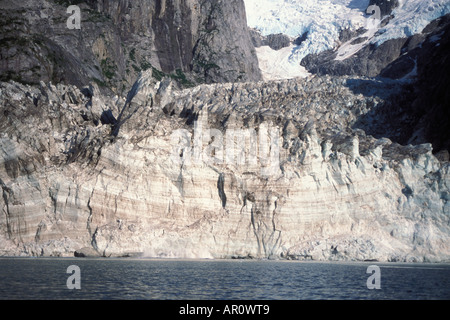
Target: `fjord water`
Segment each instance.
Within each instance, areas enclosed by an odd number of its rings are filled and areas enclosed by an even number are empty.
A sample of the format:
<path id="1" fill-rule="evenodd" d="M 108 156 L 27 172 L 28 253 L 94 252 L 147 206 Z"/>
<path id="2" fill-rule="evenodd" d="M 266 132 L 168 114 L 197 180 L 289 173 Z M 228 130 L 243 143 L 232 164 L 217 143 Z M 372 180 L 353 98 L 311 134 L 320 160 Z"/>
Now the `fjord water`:
<path id="1" fill-rule="evenodd" d="M 133 259 L 82 259 L 40 258 L 0 258 L 0 299 L 53 300 L 57 299 L 156 300 L 360 300 L 398 300 L 413 299 L 428 300 L 434 299 L 445 300 L 450 299 L 450 265 L 442 264 L 399 264 L 294 262 L 284 261 L 217 261 L 213 260 L 201 261 Z M 379 265 L 381 272 L 381 290 L 371 290 L 367 289 L 367 281 L 371 274 L 366 273 L 369 265 Z M 81 290 L 68 290 L 67 280 L 71 275 L 66 269 L 74 264 L 80 268 Z"/>

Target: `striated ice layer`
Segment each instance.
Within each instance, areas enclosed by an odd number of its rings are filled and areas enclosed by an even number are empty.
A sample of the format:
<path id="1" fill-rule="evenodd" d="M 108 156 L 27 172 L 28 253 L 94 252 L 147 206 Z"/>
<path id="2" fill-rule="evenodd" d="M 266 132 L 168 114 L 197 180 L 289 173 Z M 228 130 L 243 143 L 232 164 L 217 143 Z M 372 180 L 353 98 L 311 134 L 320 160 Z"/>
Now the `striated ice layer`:
<path id="1" fill-rule="evenodd" d="M 204 85 L 180 91 L 169 80 L 155 84 L 150 70 L 139 79 L 125 104 L 104 97 L 94 85 L 87 96 L 76 87 L 41 83 L 40 88 L 13 83 L 0 83 L 0 107 L 8 117 L 0 134 L 0 255 L 73 256 L 75 252 L 111 257 L 138 255 L 159 258 L 270 258 L 326 260 L 432 261 L 441 262 L 450 260 L 450 164 L 439 161 L 432 153 L 431 145 L 403 147 L 387 139 L 377 139 L 351 127 L 357 120 L 382 104 L 384 98 L 357 93 L 369 84 L 364 80 L 345 78 L 317 77 L 254 83 Z M 113 124 L 97 122 L 108 111 L 121 121 Z M 244 157 L 245 163 L 224 159 L 223 147 L 235 155 Z M 373 90 L 388 91 L 388 86 L 373 81 Z M 258 132 L 259 143 L 248 139 L 245 132 Z M 215 136 L 199 135 L 199 128 L 210 129 Z M 226 138 L 230 132 L 241 132 L 237 141 Z M 269 127 L 275 134 L 263 135 Z M 176 133 L 185 133 L 186 140 L 181 139 Z M 196 150 L 200 140 L 204 148 Z M 213 156 L 223 161 L 210 161 Z"/>

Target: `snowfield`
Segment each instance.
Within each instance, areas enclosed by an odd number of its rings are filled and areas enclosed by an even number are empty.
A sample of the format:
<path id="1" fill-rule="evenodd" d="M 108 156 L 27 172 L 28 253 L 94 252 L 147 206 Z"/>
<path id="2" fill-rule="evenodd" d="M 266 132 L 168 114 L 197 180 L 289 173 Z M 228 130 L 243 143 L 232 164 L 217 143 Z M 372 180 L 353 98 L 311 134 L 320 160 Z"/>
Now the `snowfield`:
<path id="1" fill-rule="evenodd" d="M 268 46 L 264 46 L 255 49 L 259 60 L 259 64 L 264 80 L 277 80 L 294 78 L 299 77 L 306 77 L 310 75 L 304 67 L 293 57 L 292 53 L 296 46 L 292 46 L 284 48 L 277 51 L 272 49 Z"/>
<path id="2" fill-rule="evenodd" d="M 369 4 L 369 0 L 244 0 L 246 6 L 248 25 L 258 30 L 264 35 L 283 33 L 294 39 L 307 33 L 309 37 L 299 46 L 292 45 L 281 52 L 277 52 L 267 47 L 259 48 L 257 51 L 263 73 L 266 79 L 274 79 L 298 77 L 304 77 L 309 74 L 303 68 L 299 67 L 301 60 L 307 55 L 321 52 L 338 47 L 340 30 L 348 28 L 355 30 L 361 27 L 370 29 L 366 35 L 367 41 L 356 46 L 347 45 L 339 51 L 337 59 L 343 60 L 351 56 L 368 43 L 380 44 L 390 39 L 410 36 L 420 32 L 433 20 L 450 13 L 450 0 L 400 0 L 400 6 L 393 11 L 395 18 L 384 28 L 374 30 L 370 28 L 373 24 L 373 16 L 367 15 L 366 10 Z"/>

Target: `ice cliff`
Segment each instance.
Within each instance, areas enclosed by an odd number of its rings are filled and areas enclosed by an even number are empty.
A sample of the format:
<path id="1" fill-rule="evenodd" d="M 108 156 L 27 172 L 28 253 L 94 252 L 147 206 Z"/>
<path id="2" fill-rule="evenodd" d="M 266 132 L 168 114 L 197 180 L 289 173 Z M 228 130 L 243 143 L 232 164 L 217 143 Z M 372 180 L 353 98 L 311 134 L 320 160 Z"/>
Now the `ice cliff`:
<path id="1" fill-rule="evenodd" d="M 262 83 L 204 85 L 191 89 L 177 90 L 171 80 L 155 84 L 150 74 L 143 74 L 125 103 L 102 96 L 95 86 L 81 91 L 73 86 L 43 84 L 32 87 L 11 82 L 1 84 L 0 178 L 3 196 L 0 200 L 1 253 L 53 256 L 70 256 L 82 248 L 89 247 L 102 256 L 120 256 L 138 253 L 153 257 L 217 258 L 248 257 L 329 260 L 440 261 L 449 259 L 449 203 L 450 165 L 433 156 L 431 145 L 401 146 L 387 139 L 376 139 L 352 127 L 358 118 L 384 102 L 383 97 L 360 94 L 368 84 L 347 78 L 319 77 Z M 218 156 L 220 148 L 211 148 L 214 138 L 203 136 L 202 160 L 187 161 L 186 154 L 193 152 L 195 133 L 199 126 L 216 130 L 225 136 L 231 130 L 255 130 L 260 135 L 272 128 L 270 149 L 279 146 L 279 158 L 270 158 L 269 153 L 257 152 L 255 162 L 250 163 L 251 140 L 243 143 L 244 162 L 205 161 Z M 178 145 L 176 132 L 185 132 L 190 143 Z M 372 86 L 385 93 L 384 84 L 374 82 Z M 238 135 L 237 145 L 246 135 Z M 267 159 L 280 159 L 269 164 Z"/>

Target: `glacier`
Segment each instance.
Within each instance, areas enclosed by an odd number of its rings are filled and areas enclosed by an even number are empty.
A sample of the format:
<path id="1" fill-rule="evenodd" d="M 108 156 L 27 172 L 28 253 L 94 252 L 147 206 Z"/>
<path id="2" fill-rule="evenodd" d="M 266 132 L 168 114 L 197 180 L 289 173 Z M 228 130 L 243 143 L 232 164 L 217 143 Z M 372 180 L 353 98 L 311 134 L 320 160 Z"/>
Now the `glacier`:
<path id="1" fill-rule="evenodd" d="M 308 41 L 302 46 L 272 51 L 263 46 L 253 51 L 252 39 L 242 1 L 202 0 L 133 1 L 133 7 L 112 5 L 130 3 L 124 0 L 89 2 L 78 41 L 64 30 L 65 10 L 53 0 L 27 1 L 11 8 L 0 1 L 3 16 L 16 17 L 2 27 L 10 40 L 3 69 L 11 72 L 9 82 L 0 82 L 0 256 L 79 257 L 128 257 L 201 259 L 275 259 L 331 261 L 450 262 L 450 174 L 447 106 L 448 54 L 450 16 L 436 29 L 414 42 L 424 51 L 414 56 L 417 76 L 432 84 L 403 89 L 398 81 L 357 76 L 308 75 L 298 64 L 293 68 L 309 42 L 314 50 L 334 45 L 340 27 L 358 28 L 366 23 L 363 1 L 265 1 L 268 17 L 280 17 L 273 32 L 293 25 L 292 38 L 308 30 Z M 130 89 L 116 89 L 126 81 L 117 67 L 117 80 L 105 83 L 76 76 L 104 66 L 106 58 L 142 71 Z M 45 59 L 44 67 L 66 76 L 65 80 L 42 71 L 18 82 L 16 75 L 25 75 L 37 65 L 33 57 Z M 48 17 L 55 15 L 54 24 L 34 18 L 41 4 L 49 5 Z M 259 68 L 264 67 L 266 77 L 296 77 L 261 82 Z M 444 2 L 434 2 L 423 10 L 442 12 Z M 74 62 L 68 65 L 54 60 L 57 52 Z M 138 69 L 139 56 L 148 58 L 147 70 Z M 389 34 L 374 31 L 371 40 Z M 198 55 L 190 55 L 198 39 Z M 172 31 L 160 37 L 166 25 Z M 303 12 L 292 10 L 301 2 Z M 191 65 L 198 65 L 198 71 L 189 72 Z M 290 42 L 282 35 L 282 47 Z M 174 65 L 187 69 L 164 69 Z M 398 10 L 408 10 L 404 1 Z M 57 51 L 45 49 L 55 44 Z M 127 34 L 136 34 L 128 42 Z M 398 19 L 391 26 L 401 26 Z M 104 69 L 102 79 L 109 78 Z M 180 17 L 180 24 L 171 17 Z"/>
<path id="2" fill-rule="evenodd" d="M 395 17 L 387 26 L 379 30 L 380 35 L 375 38 L 373 42 L 378 45 L 388 40 L 398 38 L 411 36 L 421 32 L 430 22 L 449 13 L 450 13 L 450 1 L 446 0 L 402 0 L 398 8 L 394 9 L 393 14 Z"/>
<path id="3" fill-rule="evenodd" d="M 335 49 L 339 44 L 340 31 L 346 29 L 356 30 L 362 27 L 367 27 L 370 16 L 365 13 L 370 0 L 245 0 L 247 19 L 249 27 L 256 29 L 263 35 L 282 33 L 294 39 L 307 33 L 307 38 L 300 46 L 292 45 L 286 52 L 286 57 L 276 59 L 275 64 L 271 69 L 294 70 L 285 74 L 284 78 L 291 78 L 295 76 L 304 77 L 309 75 L 297 67 L 305 56 L 312 54 L 317 54 L 327 50 Z M 369 42 L 379 45 L 391 39 L 406 37 L 419 33 L 433 20 L 450 13 L 450 0 L 402 0 L 393 12 L 394 18 L 385 26 L 379 29 L 375 36 L 371 37 Z M 268 49 L 258 51 L 259 59 L 265 61 L 275 54 Z M 278 73 L 274 78 L 278 79 L 281 77 Z"/>

